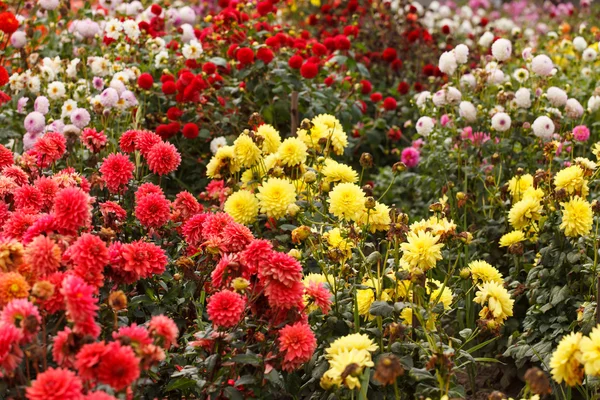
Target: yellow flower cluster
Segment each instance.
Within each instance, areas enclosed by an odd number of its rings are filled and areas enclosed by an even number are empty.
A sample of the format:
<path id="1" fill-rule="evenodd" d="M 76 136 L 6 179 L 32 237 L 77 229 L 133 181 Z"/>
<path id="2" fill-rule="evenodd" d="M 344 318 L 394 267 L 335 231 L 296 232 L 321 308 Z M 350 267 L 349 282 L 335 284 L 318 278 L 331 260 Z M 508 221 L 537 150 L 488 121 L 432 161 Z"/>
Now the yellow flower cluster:
<path id="1" fill-rule="evenodd" d="M 315 150 L 321 153 L 328 154 L 329 148 L 337 155 L 341 155 L 348 144 L 347 134 L 345 133 L 339 120 L 333 116 L 325 114 L 321 114 L 311 120 L 311 126 L 309 130 L 303 129 L 298 130 L 298 138 L 304 142 L 307 147 Z"/>
<path id="2" fill-rule="evenodd" d="M 374 367 L 370 352 L 376 351 L 377 347 L 369 337 L 363 334 L 355 333 L 340 338 L 334 341 L 329 348 L 325 350 L 325 356 L 329 363 L 330 368 L 323 375 L 320 383 L 323 388 L 327 390 L 333 387 L 337 387 L 344 385 L 350 389 L 361 388 L 360 379 L 363 373 L 365 367 Z"/>
<path id="3" fill-rule="evenodd" d="M 514 300 L 510 298 L 510 295 L 506 289 L 499 283 L 492 281 L 488 281 L 479 286 L 474 299 L 474 302 L 479 304 L 483 307 L 479 314 L 482 320 L 492 320 L 499 324 L 503 324 L 506 319 L 513 315 L 513 308 Z"/>
<path id="4" fill-rule="evenodd" d="M 584 336 L 580 333 L 572 333 L 563 337 L 554 352 L 550 362 L 551 373 L 555 381 L 559 383 L 565 382 L 569 386 L 581 385 L 584 374 L 596 377 L 600 376 L 600 324 L 590 331 L 589 336 Z"/>
<path id="5" fill-rule="evenodd" d="M 437 261 L 442 259 L 441 249 L 445 245 L 438 243 L 441 238 L 427 231 L 420 231 L 416 233 L 411 231 L 407 235 L 407 241 L 401 244 L 401 249 L 403 253 L 401 261 L 405 262 L 411 271 L 420 274 L 435 267 Z"/>

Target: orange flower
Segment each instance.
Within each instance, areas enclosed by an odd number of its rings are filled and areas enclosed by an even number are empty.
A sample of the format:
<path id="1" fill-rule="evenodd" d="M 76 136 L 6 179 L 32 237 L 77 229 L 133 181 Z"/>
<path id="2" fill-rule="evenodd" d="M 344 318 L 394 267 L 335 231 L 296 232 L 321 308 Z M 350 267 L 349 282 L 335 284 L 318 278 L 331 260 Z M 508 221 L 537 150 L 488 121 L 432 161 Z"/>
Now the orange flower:
<path id="1" fill-rule="evenodd" d="M 22 275 L 16 272 L 11 272 L 0 275 L 0 306 L 4 306 L 14 299 L 25 298 L 29 295 L 30 286 Z"/>

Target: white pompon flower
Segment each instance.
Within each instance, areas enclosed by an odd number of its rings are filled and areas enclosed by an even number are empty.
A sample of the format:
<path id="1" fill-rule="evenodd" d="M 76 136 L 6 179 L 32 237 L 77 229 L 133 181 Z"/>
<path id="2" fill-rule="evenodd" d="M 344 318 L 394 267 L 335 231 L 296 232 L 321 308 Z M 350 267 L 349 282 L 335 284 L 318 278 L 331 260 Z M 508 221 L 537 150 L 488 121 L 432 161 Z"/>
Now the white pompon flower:
<path id="1" fill-rule="evenodd" d="M 521 88 L 515 92 L 515 101 L 516 105 L 520 108 L 527 109 L 531 107 L 531 93 L 529 89 L 527 88 Z"/>
<path id="2" fill-rule="evenodd" d="M 578 36 L 574 38 L 572 43 L 574 47 L 577 51 L 582 52 L 588 47 L 588 45 L 586 41 L 583 37 L 579 36 Z"/>
<path id="3" fill-rule="evenodd" d="M 581 117 L 583 115 L 584 111 L 583 107 L 579 102 L 579 101 L 573 98 L 571 98 L 567 100 L 565 107 L 565 112 L 567 116 L 573 119 L 577 119 Z"/>
<path id="4" fill-rule="evenodd" d="M 429 136 L 432 131 L 434 127 L 434 121 L 431 117 L 425 116 L 420 118 L 419 119 L 416 124 L 416 129 L 419 134 L 423 136 Z"/>
<path id="5" fill-rule="evenodd" d="M 545 116 L 540 116 L 534 121 L 531 127 L 535 136 L 544 139 L 550 139 L 554 133 L 555 127 L 554 123 L 549 117 Z"/>
<path id="6" fill-rule="evenodd" d="M 459 106 L 459 115 L 466 121 L 470 123 L 472 123 L 476 121 L 477 117 L 477 110 L 476 108 L 471 102 L 467 101 L 462 101 Z"/>
<path id="7" fill-rule="evenodd" d="M 547 76 L 551 75 L 554 67 L 552 60 L 546 55 L 542 54 L 534 57 L 531 63 L 531 68 L 534 73 L 540 76 Z"/>
<path id="8" fill-rule="evenodd" d="M 502 38 L 495 41 L 492 46 L 492 54 L 495 59 L 499 61 L 505 61 L 511 57 L 512 51 L 512 45 L 510 41 Z"/>
<path id="9" fill-rule="evenodd" d="M 563 90 L 557 87 L 553 87 L 548 88 L 546 94 L 547 98 L 551 104 L 555 107 L 560 107 L 565 105 L 568 99 L 567 93 Z"/>
<path id="10" fill-rule="evenodd" d="M 595 60 L 597 56 L 597 52 L 593 49 L 592 48 L 588 48 L 584 50 L 582 54 L 582 60 L 586 62 L 591 62 Z"/>
<path id="11" fill-rule="evenodd" d="M 212 140 L 210 144 L 210 149 L 213 154 L 216 154 L 219 148 L 223 147 L 227 145 L 227 141 L 226 138 L 221 136 L 222 137 L 217 137 Z"/>
<path id="12" fill-rule="evenodd" d="M 431 94 L 431 92 L 427 91 L 423 91 L 416 96 L 416 100 L 415 101 L 418 107 L 422 107 L 425 105 L 426 101 L 432 97 Z"/>
<path id="13" fill-rule="evenodd" d="M 590 111 L 590 112 L 594 112 L 600 109 L 600 96 L 591 96 L 588 101 L 587 106 Z"/>
<path id="14" fill-rule="evenodd" d="M 440 71 L 448 75 L 453 75 L 457 68 L 457 61 L 454 53 L 450 52 L 445 52 L 440 56 L 439 63 L 439 67 Z"/>
<path id="15" fill-rule="evenodd" d="M 511 119 L 509 115 L 503 112 L 499 112 L 495 114 L 494 115 L 491 120 L 492 129 L 501 132 L 507 131 L 511 126 Z"/>
<path id="16" fill-rule="evenodd" d="M 480 38 L 478 42 L 479 45 L 485 48 L 489 48 L 489 47 L 492 43 L 494 39 L 494 35 L 490 32 L 486 31 Z"/>
<path id="17" fill-rule="evenodd" d="M 459 44 L 453 49 L 456 61 L 460 64 L 464 64 L 467 63 L 469 54 L 469 49 L 466 45 L 462 44 Z"/>
<path id="18" fill-rule="evenodd" d="M 203 51 L 202 45 L 197 40 L 193 40 L 183 46 L 182 52 L 183 56 L 187 59 L 195 59 L 199 58 Z"/>
<path id="19" fill-rule="evenodd" d="M 460 83 L 461 87 L 468 88 L 475 88 L 476 84 L 476 79 L 473 74 L 468 73 L 468 74 L 463 75 L 460 79 Z"/>

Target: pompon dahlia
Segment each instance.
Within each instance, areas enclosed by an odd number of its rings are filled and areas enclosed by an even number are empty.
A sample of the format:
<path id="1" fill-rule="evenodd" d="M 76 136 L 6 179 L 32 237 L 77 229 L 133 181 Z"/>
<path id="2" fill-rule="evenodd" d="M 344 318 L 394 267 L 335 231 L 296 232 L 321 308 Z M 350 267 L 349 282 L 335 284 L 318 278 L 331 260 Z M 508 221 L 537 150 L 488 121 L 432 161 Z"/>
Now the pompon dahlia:
<path id="1" fill-rule="evenodd" d="M 19 212 L 13 212 L 5 223 L 2 231 L 4 238 L 9 239 L 15 239 L 20 240 L 29 228 L 34 224 L 38 217 L 37 215 L 30 214 Z"/>
<path id="2" fill-rule="evenodd" d="M 134 323 L 130 326 L 124 326 L 120 327 L 118 331 L 112 333 L 113 340 L 127 339 L 127 343 L 129 343 L 138 355 L 143 353 L 143 348 L 153 343 L 153 342 L 147 329 Z"/>
<path id="3" fill-rule="evenodd" d="M 4 168 L 2 171 L 2 175 L 9 178 L 12 178 L 18 186 L 22 186 L 28 184 L 29 180 L 28 174 L 19 166 L 14 165 Z"/>
<path id="4" fill-rule="evenodd" d="M 60 292 L 64 297 L 65 301 L 68 319 L 76 323 L 88 320 L 90 318 L 94 319 L 95 316 L 98 309 L 97 303 L 98 299 L 93 296 L 95 289 L 94 287 L 88 284 L 80 277 L 72 275 L 67 275 L 63 280 Z"/>
<path id="5" fill-rule="evenodd" d="M 223 290 L 212 295 L 208 300 L 207 311 L 209 318 L 216 327 L 226 328 L 230 328 L 236 325 L 241 319 L 245 310 L 246 303 L 244 298 L 239 294 L 229 290 Z"/>
<path id="6" fill-rule="evenodd" d="M 29 294 L 30 287 L 25 278 L 20 274 L 16 272 L 10 272 L 8 273 L 0 273 L 0 307 L 4 306 L 13 300 L 26 298 Z"/>
<path id="7" fill-rule="evenodd" d="M 112 201 L 107 201 L 100 204 L 100 211 L 105 222 L 105 224 L 110 225 L 116 221 L 120 222 L 125 220 L 127 216 L 127 212 L 117 203 Z"/>
<path id="8" fill-rule="evenodd" d="M 120 153 L 115 153 L 107 156 L 103 161 L 99 171 L 110 192 L 114 193 L 118 193 L 124 190 L 126 186 L 133 177 L 133 173 L 135 166 L 129 159 L 129 157 Z"/>
<path id="9" fill-rule="evenodd" d="M 19 344 L 22 339 L 22 333 L 16 326 L 2 323 L 0 323 L 0 375 L 2 375 L 2 371 L 8 375 L 12 374 L 14 370 L 18 367 L 23 357 L 23 353 Z"/>
<path id="10" fill-rule="evenodd" d="M 77 275 L 83 277 L 90 273 L 100 273 L 109 260 L 108 250 L 104 241 L 97 236 L 89 233 L 84 233 L 69 247 L 65 253 L 65 257 L 75 265 L 74 270 Z"/>
<path id="11" fill-rule="evenodd" d="M 295 282 L 290 286 L 285 285 L 276 280 L 271 280 L 265 287 L 265 294 L 271 307 L 276 308 L 290 309 L 302 305 L 302 303 L 304 292 L 304 285 L 300 282 Z"/>
<path id="12" fill-rule="evenodd" d="M 229 196 L 224 205 L 224 211 L 231 215 L 236 222 L 242 224 L 247 225 L 252 223 L 255 221 L 258 214 L 259 205 L 258 200 L 252 192 L 245 190 L 240 190 Z"/>
<path id="13" fill-rule="evenodd" d="M 291 287 L 296 283 L 302 281 L 302 266 L 295 258 L 285 253 L 275 252 L 271 252 L 267 262 L 258 266 L 259 279 L 266 285 L 273 280 L 277 281 L 286 286 Z"/>
<path id="14" fill-rule="evenodd" d="M 146 278 L 156 274 L 162 274 L 164 271 L 167 264 L 167 259 L 164 250 L 152 243 L 140 241 L 136 241 L 131 243 L 123 245 L 121 254 L 124 260 L 123 269 L 127 272 L 133 272 L 141 278 Z"/>
<path id="15" fill-rule="evenodd" d="M 53 209 L 53 213 L 55 217 L 55 222 L 57 227 L 67 232 L 75 232 L 80 228 L 90 225 L 91 221 L 91 217 L 90 196 L 81 189 L 74 187 L 68 187 L 59 191 L 56 195 Z"/>
<path id="16" fill-rule="evenodd" d="M 4 176 L 0 175 L 0 199 L 4 199 L 14 191 L 14 189 L 18 187 L 18 186 L 14 180 L 14 179 Z"/>
<path id="17" fill-rule="evenodd" d="M 66 150 L 66 138 L 61 133 L 55 132 L 48 132 L 37 140 L 34 146 L 34 149 L 37 156 L 37 162 L 39 167 L 44 168 L 48 167 L 63 157 Z"/>
<path id="18" fill-rule="evenodd" d="M 136 139 L 138 132 L 137 130 L 128 130 L 122 134 L 119 140 L 119 145 L 122 152 L 128 153 L 133 153 L 136 149 Z"/>
<path id="19" fill-rule="evenodd" d="M 128 346 L 124 346 L 117 342 L 112 342 L 107 345 L 107 352 L 101 357 L 101 361 L 97 371 L 97 377 L 99 381 L 108 385 L 118 391 L 122 390 L 134 383 L 140 377 L 140 360 L 136 357 L 132 348 Z"/>
<path id="20" fill-rule="evenodd" d="M 270 258 L 273 248 L 272 244 L 269 240 L 261 239 L 255 239 L 249 244 L 244 251 L 240 253 L 240 261 L 249 268 L 251 274 L 257 273 L 260 265 L 267 263 Z"/>
<path id="21" fill-rule="evenodd" d="M 113 281 L 118 282 L 124 282 L 129 284 L 133 283 L 139 279 L 139 277 L 135 271 L 125 271 L 123 267 L 125 263 L 123 256 L 123 244 L 117 241 L 112 243 L 109 247 L 109 256 L 110 260 L 109 265 L 109 274 Z"/>
<path id="22" fill-rule="evenodd" d="M 158 344 L 165 349 L 169 349 L 173 344 L 176 344 L 179 334 L 179 330 L 177 326 L 173 320 L 166 316 L 162 315 L 158 315 L 151 318 L 148 327 L 150 334 L 158 340 Z"/>
<path id="23" fill-rule="evenodd" d="M 82 396 L 82 384 L 79 378 L 72 371 L 60 368 L 51 368 L 38 375 L 36 380 L 32 382 L 32 384 L 26 391 L 27 400 L 80 400 Z"/>
<path id="24" fill-rule="evenodd" d="M 118 400 L 117 398 L 102 391 L 93 391 L 95 392 L 90 392 L 86 395 L 82 397 L 82 400 Z"/>
<path id="25" fill-rule="evenodd" d="M 152 147 L 158 143 L 162 142 L 162 138 L 158 135 L 150 131 L 138 131 L 135 138 L 135 146 L 136 150 L 139 150 L 142 156 L 146 157 Z"/>
<path id="26" fill-rule="evenodd" d="M 6 305 L 0 314 L 0 324 L 12 325 L 20 329 L 22 336 L 21 344 L 30 343 L 39 330 L 41 322 L 41 319 L 38 308 L 26 299 L 15 299 Z"/>
<path id="27" fill-rule="evenodd" d="M 223 230 L 230 224 L 235 223 L 232 217 L 225 213 L 219 212 L 221 213 L 208 214 L 203 224 L 202 234 L 206 240 L 210 240 L 210 239 L 219 241 L 222 237 Z"/>
<path id="28" fill-rule="evenodd" d="M 183 234 L 186 241 L 189 245 L 194 246 L 199 246 L 204 241 L 203 232 L 203 225 L 207 218 L 207 216 L 210 214 L 203 213 L 197 214 L 192 217 L 184 224 L 183 229 Z"/>
<path id="29" fill-rule="evenodd" d="M 0 144 L 0 171 L 6 167 L 10 166 L 14 164 L 14 158 L 13 154 L 9 149 L 4 146 Z"/>
<path id="30" fill-rule="evenodd" d="M 176 195 L 176 199 L 172 203 L 174 210 L 179 213 L 180 219 L 187 220 L 198 213 L 202 211 L 202 206 L 192 194 L 186 191 L 182 191 Z"/>
<path id="31" fill-rule="evenodd" d="M 211 275 L 212 286 L 215 288 L 221 289 L 229 286 L 232 280 L 238 277 L 242 277 L 246 279 L 250 278 L 249 271 L 233 257 L 231 255 L 225 254 L 217 264 Z"/>
<path id="32" fill-rule="evenodd" d="M 219 247 L 222 251 L 227 252 L 236 253 L 244 250 L 248 244 L 252 242 L 254 238 L 249 228 L 243 225 L 236 223 L 232 223 L 225 226 L 221 235 L 222 239 Z"/>
<path id="33" fill-rule="evenodd" d="M 145 228 L 159 228 L 165 225 L 170 220 L 170 202 L 163 195 L 157 194 L 148 194 L 137 201 L 135 212 L 136 217 Z"/>
<path id="34" fill-rule="evenodd" d="M 167 142 L 160 142 L 152 146 L 146 157 L 150 170 L 157 175 L 166 175 L 176 170 L 181 162 L 181 157 L 175 146 Z"/>
<path id="35" fill-rule="evenodd" d="M 72 331 L 69 327 L 65 327 L 62 331 L 58 332 L 54 338 L 52 349 L 52 359 L 56 362 L 58 366 L 66 368 L 73 368 L 75 365 L 75 354 L 73 354 L 71 349 L 74 338 L 72 336 Z"/>
<path id="36" fill-rule="evenodd" d="M 294 186 L 289 180 L 277 178 L 270 178 L 259 187 L 256 196 L 259 201 L 260 211 L 270 217 L 277 219 L 281 218 L 287 213 L 288 207 L 296 202 L 296 191 Z"/>
<path id="37" fill-rule="evenodd" d="M 313 281 L 308 281 L 305 285 L 305 295 L 304 299 L 307 306 L 307 310 L 311 312 L 319 308 L 324 315 L 328 314 L 331 308 L 331 297 L 332 295 L 328 288 L 322 283 Z"/>
<path id="38" fill-rule="evenodd" d="M 22 237 L 21 242 L 25 244 L 29 243 L 39 235 L 49 235 L 57 230 L 55 222 L 54 215 L 50 214 L 39 214 L 38 217 L 32 225 L 28 227 Z"/>
<path id="39" fill-rule="evenodd" d="M 47 212 L 52 206 L 55 196 L 59 189 L 58 183 L 54 180 L 47 177 L 43 176 L 38 178 L 34 182 L 34 186 L 38 188 L 42 195 L 43 204 L 42 209 Z"/>
<path id="40" fill-rule="evenodd" d="M 286 371 L 291 372 L 310 360 L 316 348 L 316 339 L 308 324 L 303 322 L 298 322 L 292 325 L 287 325 L 279 331 L 279 346 L 284 355 L 282 364 L 282 368 Z"/>
<path id="41" fill-rule="evenodd" d="M 13 198 L 16 211 L 22 211 L 28 213 L 37 213 L 42 209 L 44 202 L 43 196 L 39 189 L 32 185 L 24 185 L 14 190 L 13 194 Z"/>
<path id="42" fill-rule="evenodd" d="M 102 357 L 107 353 L 108 349 L 104 342 L 94 342 L 83 345 L 75 357 L 75 366 L 80 377 L 85 380 L 95 381 L 97 378 L 98 369 Z"/>
<path id="43" fill-rule="evenodd" d="M 81 137 L 81 141 L 91 152 L 96 153 L 103 149 L 107 142 L 107 138 L 103 131 L 99 132 L 92 128 L 87 128 L 82 130 Z"/>
<path id="44" fill-rule="evenodd" d="M 164 196 L 164 193 L 160 187 L 154 184 L 150 183 L 145 183 L 141 185 L 140 185 L 135 194 L 135 198 L 136 202 L 143 198 L 144 197 L 150 194 L 159 194 L 163 196 Z"/>

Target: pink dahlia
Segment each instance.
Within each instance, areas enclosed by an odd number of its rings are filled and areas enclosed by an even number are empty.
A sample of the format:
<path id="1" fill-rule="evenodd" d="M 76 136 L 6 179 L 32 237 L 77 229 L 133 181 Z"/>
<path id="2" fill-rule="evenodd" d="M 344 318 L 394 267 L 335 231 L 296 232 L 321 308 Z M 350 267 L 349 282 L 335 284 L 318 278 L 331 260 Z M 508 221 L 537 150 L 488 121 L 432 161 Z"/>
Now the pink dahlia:
<path id="1" fill-rule="evenodd" d="M 41 318 L 37 307 L 26 299 L 15 299 L 8 303 L 4 308 L 0 314 L 0 325 L 2 323 L 15 326 L 20 329 L 22 336 L 21 344 L 29 343 L 37 333 L 39 330 L 41 322 Z"/>
<path id="2" fill-rule="evenodd" d="M 291 286 L 287 286 L 276 280 L 270 280 L 265 286 L 265 294 L 271 307 L 276 308 L 291 309 L 301 304 L 304 293 L 304 285 L 300 282 L 293 282 Z"/>
<path id="3" fill-rule="evenodd" d="M 165 225 L 170 220 L 170 202 L 162 194 L 148 194 L 137 201 L 135 212 L 136 217 L 145 228 L 159 228 Z"/>
<path id="4" fill-rule="evenodd" d="M 139 354 L 143 352 L 143 348 L 153 343 L 153 342 L 147 329 L 134 323 L 130 326 L 126 326 L 120 327 L 117 332 L 113 332 L 112 336 L 114 340 L 127 339 L 128 342 L 136 351 Z"/>
<path id="5" fill-rule="evenodd" d="M 54 219 L 54 215 L 50 214 L 39 214 L 38 217 L 32 225 L 28 227 L 23 235 L 22 240 L 23 244 L 27 244 L 40 235 L 48 235 L 56 231 L 56 225 Z"/>
<path id="6" fill-rule="evenodd" d="M 51 209 L 55 196 L 59 189 L 58 183 L 54 179 L 43 176 L 38 178 L 34 182 L 34 186 L 41 192 L 43 204 L 42 207 L 45 212 Z"/>
<path id="7" fill-rule="evenodd" d="M 104 241 L 97 236 L 89 233 L 84 233 L 69 247 L 65 253 L 65 257 L 75 265 L 75 273 L 80 276 L 84 276 L 90 272 L 100 272 L 109 261 L 108 250 Z"/>
<path id="8" fill-rule="evenodd" d="M 139 150 L 142 156 L 146 157 L 150 151 L 152 147 L 158 143 L 163 142 L 160 136 L 150 131 L 138 131 L 135 138 L 135 146 L 136 150 Z"/>
<path id="9" fill-rule="evenodd" d="M 59 191 L 56 195 L 53 210 L 56 225 L 58 228 L 70 233 L 76 232 L 80 228 L 89 226 L 91 222 L 91 214 L 90 199 L 89 195 L 79 188 L 73 187 L 68 187 Z"/>
<path id="10" fill-rule="evenodd" d="M 14 164 L 14 157 L 12 151 L 0 144 L 0 171 L 6 167 L 10 166 Z"/>
<path id="11" fill-rule="evenodd" d="M 141 185 L 140 185 L 135 194 L 135 198 L 136 202 L 147 195 L 152 194 L 159 194 L 163 196 L 164 196 L 164 193 L 160 187 L 154 184 L 150 183 L 145 183 Z"/>
<path id="12" fill-rule="evenodd" d="M 129 130 L 124 132 L 121 137 L 119 141 L 120 150 L 126 153 L 131 153 L 135 151 L 135 143 L 138 132 L 137 130 Z"/>
<path id="13" fill-rule="evenodd" d="M 316 348 L 316 339 L 308 324 L 303 322 L 298 322 L 292 325 L 287 325 L 279 331 L 279 345 L 280 349 L 284 354 L 282 366 L 284 370 L 291 372 L 310 360 Z"/>
<path id="14" fill-rule="evenodd" d="M 123 191 L 125 187 L 133 177 L 133 172 L 136 166 L 129 160 L 129 156 L 119 153 L 108 155 L 104 160 L 99 170 L 103 179 L 111 193 L 118 193 Z"/>
<path id="15" fill-rule="evenodd" d="M 580 142 L 584 142 L 588 140 L 590 136 L 590 130 L 584 125 L 578 125 L 580 126 L 576 126 L 573 130 L 573 136 L 576 141 Z"/>
<path id="16" fill-rule="evenodd" d="M 82 396 L 82 384 L 79 378 L 72 371 L 60 368 L 51 368 L 38 375 L 36 380 L 32 382 L 32 384 L 26 391 L 26 396 L 28 400 L 80 400 Z"/>
<path id="17" fill-rule="evenodd" d="M 15 208 L 18 212 L 20 210 L 24 212 L 31 213 L 36 213 L 40 211 L 44 203 L 43 195 L 39 189 L 32 185 L 24 185 L 17 188 L 13 193 L 13 197 Z"/>
<path id="18" fill-rule="evenodd" d="M 264 264 L 259 265 L 259 277 L 265 286 L 270 281 L 275 280 L 286 286 L 291 287 L 296 283 L 301 281 L 302 277 L 302 266 L 295 258 L 285 253 L 275 252 L 271 252 L 270 256 L 267 262 Z"/>
<path id="19" fill-rule="evenodd" d="M 118 400 L 117 398 L 102 391 L 97 391 L 93 392 L 89 392 L 87 395 L 83 396 L 82 400 Z"/>
<path id="20" fill-rule="evenodd" d="M 48 167 L 63 157 L 66 150 L 66 138 L 61 133 L 55 132 L 48 132 L 37 140 L 34 146 L 34 149 L 37 156 L 37 163 L 40 168 L 44 168 Z"/>
<path id="21" fill-rule="evenodd" d="M 183 234 L 186 241 L 189 245 L 194 246 L 199 246 L 204 241 L 203 232 L 203 226 L 209 214 L 205 213 L 200 213 L 202 214 L 197 214 L 192 217 L 184 224 L 183 229 Z"/>
<path id="22" fill-rule="evenodd" d="M 84 322 L 90 318 L 94 319 L 98 308 L 97 304 L 98 299 L 93 296 L 95 289 L 94 287 L 88 284 L 80 277 L 72 275 L 67 275 L 63 280 L 60 292 L 64 297 L 66 305 L 67 314 L 67 318 L 75 323 Z"/>
<path id="23" fill-rule="evenodd" d="M 221 234 L 221 242 L 219 247 L 222 251 L 227 252 L 235 253 L 243 251 L 254 238 L 249 228 L 243 225 L 236 223 L 231 223 L 224 228 Z"/>
<path id="24" fill-rule="evenodd" d="M 71 329 L 69 327 L 65 327 L 62 331 L 58 332 L 54 338 L 52 349 L 52 357 L 55 362 L 61 367 L 68 368 L 73 368 L 75 365 L 75 355 L 73 353 L 71 348 L 74 340 Z"/>
<path id="25" fill-rule="evenodd" d="M 24 235 L 29 228 L 33 225 L 38 217 L 39 216 L 35 215 L 19 212 L 13 212 L 5 223 L 2 228 L 2 233 L 5 239 L 16 239 L 20 240 Z"/>
<path id="26" fill-rule="evenodd" d="M 22 360 L 23 353 L 19 345 L 22 339 L 22 332 L 15 326 L 11 324 L 5 324 L 0 322 L 0 374 L 1 376 L 3 371 L 5 375 L 11 375 L 16 369 Z"/>
<path id="27" fill-rule="evenodd" d="M 196 199 L 192 194 L 186 191 L 181 191 L 183 192 L 178 193 L 175 200 L 173 202 L 173 206 L 174 210 L 178 213 L 182 220 L 187 220 L 196 214 L 202 211 L 202 207 Z"/>
<path id="28" fill-rule="evenodd" d="M 19 186 L 25 185 L 29 183 L 29 177 L 27 173 L 19 166 L 14 165 L 4 168 L 2 171 L 2 175 L 8 178 L 12 178 L 13 181 Z"/>
<path id="29" fill-rule="evenodd" d="M 157 339 L 159 344 L 165 349 L 169 349 L 173 344 L 176 344 L 179 335 L 179 331 L 177 326 L 173 320 L 166 316 L 162 315 L 158 315 L 151 318 L 148 327 L 148 329 L 151 335 Z"/>
<path id="30" fill-rule="evenodd" d="M 99 132 L 92 128 L 84 128 L 81 134 L 81 141 L 91 152 L 96 153 L 103 149 L 107 142 L 107 138 L 103 131 Z"/>
<path id="31" fill-rule="evenodd" d="M 418 165 L 420 158 L 420 151 L 413 147 L 408 147 L 404 149 L 403 150 L 401 154 L 401 160 L 407 167 L 412 168 L 416 167 Z"/>
<path id="32" fill-rule="evenodd" d="M 167 264 L 167 259 L 164 250 L 152 243 L 140 241 L 136 241 L 131 243 L 123 245 L 121 255 L 123 259 L 123 270 L 137 274 L 141 278 L 146 278 L 156 274 L 162 274 Z"/>
<path id="33" fill-rule="evenodd" d="M 269 240 L 261 239 L 255 239 L 250 243 L 242 253 L 240 253 L 240 258 L 241 262 L 249 268 L 251 273 L 257 273 L 259 266 L 267 263 L 270 258 L 273 249 L 272 244 Z"/>
<path id="34" fill-rule="evenodd" d="M 135 382 L 140 377 L 140 360 L 136 357 L 132 348 L 128 346 L 124 346 L 117 342 L 111 342 L 106 346 L 107 352 L 101 357 L 101 361 L 97 371 L 97 379 L 101 382 L 110 386 L 116 390 L 120 391 L 126 388 Z"/>
<path id="35" fill-rule="evenodd" d="M 85 380 L 95 381 L 97 378 L 98 368 L 102 358 L 108 351 L 107 345 L 103 342 L 95 342 L 83 345 L 75 357 L 75 366 L 80 377 Z"/>
<path id="36" fill-rule="evenodd" d="M 211 296 L 208 300 L 207 311 L 209 318 L 216 327 L 230 328 L 236 325 L 241 319 L 245 310 L 245 301 L 243 297 L 237 293 L 229 290 L 223 290 Z"/>
<path id="37" fill-rule="evenodd" d="M 167 142 L 160 142 L 152 146 L 146 157 L 150 170 L 157 175 L 165 175 L 175 171 L 180 164 L 181 160 L 181 157 L 175 146 Z"/>

